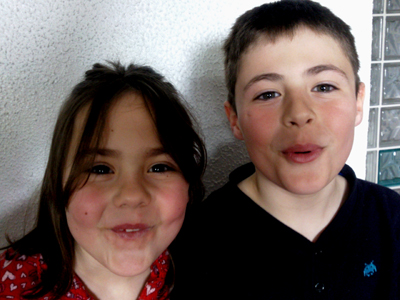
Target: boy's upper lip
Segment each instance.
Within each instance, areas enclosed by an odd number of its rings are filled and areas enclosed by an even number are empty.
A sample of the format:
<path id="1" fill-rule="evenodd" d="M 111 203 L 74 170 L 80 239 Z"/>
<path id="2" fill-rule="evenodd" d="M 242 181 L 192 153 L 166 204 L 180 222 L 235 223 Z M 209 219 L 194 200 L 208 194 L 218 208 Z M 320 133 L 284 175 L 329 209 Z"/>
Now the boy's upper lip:
<path id="1" fill-rule="evenodd" d="M 296 144 L 287 148 L 281 151 L 285 154 L 294 153 L 299 153 L 310 152 L 322 149 L 324 147 L 315 144 L 309 143 L 305 144 Z"/>

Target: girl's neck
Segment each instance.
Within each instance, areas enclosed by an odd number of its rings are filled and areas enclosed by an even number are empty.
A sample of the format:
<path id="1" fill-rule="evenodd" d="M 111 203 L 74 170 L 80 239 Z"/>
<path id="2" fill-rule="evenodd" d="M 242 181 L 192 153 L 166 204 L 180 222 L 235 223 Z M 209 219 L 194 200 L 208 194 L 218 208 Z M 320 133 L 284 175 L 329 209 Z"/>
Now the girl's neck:
<path id="1" fill-rule="evenodd" d="M 110 271 L 91 257 L 86 255 L 81 251 L 76 251 L 76 256 L 74 270 L 83 282 L 89 292 L 94 298 L 99 300 L 108 299 L 128 300 L 137 299 L 140 294 L 147 279 L 150 273 L 150 269 L 145 272 L 132 277 L 126 277 L 117 275 Z"/>
<path id="2" fill-rule="evenodd" d="M 324 188 L 317 193 L 310 195 L 300 195 L 291 193 L 272 183 L 272 182 L 259 181 L 255 173 L 238 184 L 238 187 L 257 204 L 281 222 L 299 233 L 311 241 L 315 242 L 323 231 L 333 219 L 346 198 L 348 192 L 347 181 L 341 176 L 337 176 Z"/>

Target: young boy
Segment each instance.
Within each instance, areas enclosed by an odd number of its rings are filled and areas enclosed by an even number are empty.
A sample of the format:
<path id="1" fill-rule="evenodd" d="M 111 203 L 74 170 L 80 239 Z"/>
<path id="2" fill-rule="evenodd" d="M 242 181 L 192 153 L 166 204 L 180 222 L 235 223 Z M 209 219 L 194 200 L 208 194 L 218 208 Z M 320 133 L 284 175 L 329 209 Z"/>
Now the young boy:
<path id="1" fill-rule="evenodd" d="M 285 0 L 254 8 L 237 19 L 224 46 L 226 78 L 229 95 L 225 110 L 235 137 L 244 140 L 252 163 L 240 167 L 231 174 L 227 184 L 213 193 L 203 202 L 190 255 L 193 264 L 185 264 L 186 269 L 177 265 L 177 289 L 186 290 L 186 299 L 271 299 L 400 299 L 400 196 L 391 190 L 356 178 L 351 168 L 345 164 L 352 146 L 355 127 L 361 122 L 365 88 L 358 77 L 359 62 L 350 28 L 330 11 L 317 3 L 306 0 Z"/>

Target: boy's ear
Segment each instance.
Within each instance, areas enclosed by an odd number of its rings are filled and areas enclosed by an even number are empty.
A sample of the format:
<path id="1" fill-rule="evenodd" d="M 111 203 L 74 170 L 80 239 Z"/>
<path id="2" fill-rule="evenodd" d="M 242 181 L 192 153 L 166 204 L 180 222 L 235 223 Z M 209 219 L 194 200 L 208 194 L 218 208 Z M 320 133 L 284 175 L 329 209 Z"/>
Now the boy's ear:
<path id="1" fill-rule="evenodd" d="M 356 102 L 357 101 L 356 107 L 357 107 L 356 113 L 355 126 L 359 125 L 361 122 L 363 118 L 363 106 L 365 94 L 365 84 L 362 82 L 360 82 L 359 85 Z"/>
<path id="2" fill-rule="evenodd" d="M 237 113 L 235 111 L 231 105 L 228 101 L 225 101 L 224 106 L 227 117 L 230 124 L 231 129 L 233 133 L 236 138 L 242 140 L 244 139 L 240 128 L 239 126 Z"/>

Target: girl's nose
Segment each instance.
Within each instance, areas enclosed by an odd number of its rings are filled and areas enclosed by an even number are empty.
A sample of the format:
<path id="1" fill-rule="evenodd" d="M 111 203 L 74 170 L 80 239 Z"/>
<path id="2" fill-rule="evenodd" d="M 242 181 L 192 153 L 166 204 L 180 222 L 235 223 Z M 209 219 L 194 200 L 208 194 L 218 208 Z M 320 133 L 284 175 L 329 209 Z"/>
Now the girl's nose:
<path id="1" fill-rule="evenodd" d="M 149 204 L 151 200 L 151 196 L 143 181 L 139 178 L 132 179 L 128 180 L 123 180 L 117 187 L 113 199 L 114 204 L 118 207 L 130 207 L 135 208 L 145 206 Z"/>
<path id="2" fill-rule="evenodd" d="M 288 127 L 292 127 L 295 126 L 300 128 L 308 124 L 310 124 L 314 121 L 316 116 L 312 104 L 311 99 L 308 99 L 307 95 L 303 95 L 299 93 L 300 94 L 294 95 L 289 95 L 284 99 L 285 103 L 283 107 L 283 113 L 282 117 L 284 125 Z"/>

